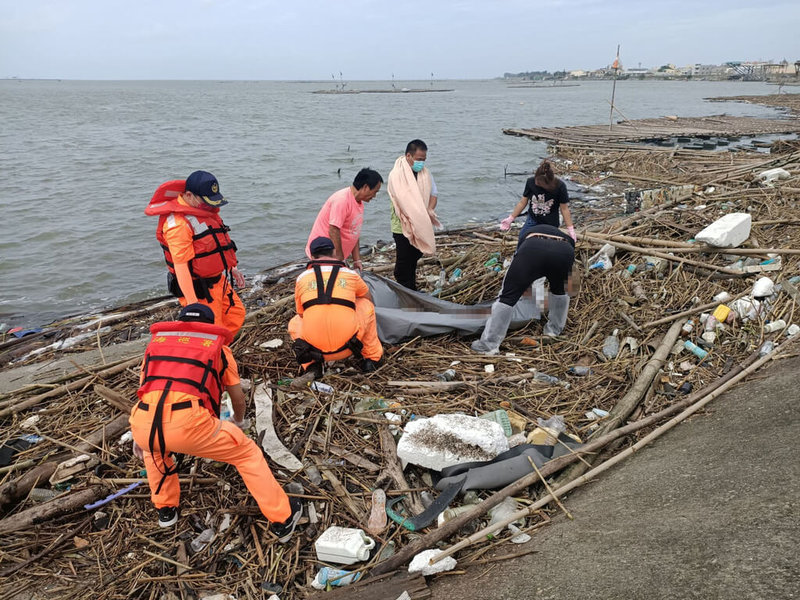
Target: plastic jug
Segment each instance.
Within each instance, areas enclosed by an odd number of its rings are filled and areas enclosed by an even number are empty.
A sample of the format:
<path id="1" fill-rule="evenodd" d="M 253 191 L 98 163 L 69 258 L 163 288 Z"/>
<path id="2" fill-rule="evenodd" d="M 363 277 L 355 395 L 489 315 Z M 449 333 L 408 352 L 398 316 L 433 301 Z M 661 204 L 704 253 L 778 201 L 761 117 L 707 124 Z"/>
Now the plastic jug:
<path id="1" fill-rule="evenodd" d="M 330 526 L 315 542 L 315 549 L 319 561 L 348 565 L 369 559 L 370 550 L 376 546 L 374 540 L 366 535 L 363 530 L 355 528 L 347 528 L 336 526 Z"/>

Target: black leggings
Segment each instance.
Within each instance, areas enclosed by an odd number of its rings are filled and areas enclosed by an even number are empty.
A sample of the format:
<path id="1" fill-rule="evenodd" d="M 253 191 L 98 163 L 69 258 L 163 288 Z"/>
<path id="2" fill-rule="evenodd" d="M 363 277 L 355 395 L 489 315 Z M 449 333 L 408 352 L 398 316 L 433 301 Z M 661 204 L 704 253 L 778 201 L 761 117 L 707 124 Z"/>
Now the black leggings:
<path id="1" fill-rule="evenodd" d="M 550 293 L 557 295 L 564 295 L 566 283 L 574 262 L 574 249 L 571 243 L 565 240 L 558 240 L 549 238 L 531 237 L 523 241 L 518 249 L 506 274 L 498 301 L 513 307 L 523 294 L 532 284 L 536 280 L 542 277 L 546 277 L 549 283 Z"/>
<path id="2" fill-rule="evenodd" d="M 412 245 L 409 241 L 403 234 L 393 233 L 393 237 L 396 243 L 396 261 L 394 270 L 394 274 L 396 281 L 405 287 L 412 290 L 416 290 L 416 273 L 418 261 L 422 255 L 422 252 Z"/>

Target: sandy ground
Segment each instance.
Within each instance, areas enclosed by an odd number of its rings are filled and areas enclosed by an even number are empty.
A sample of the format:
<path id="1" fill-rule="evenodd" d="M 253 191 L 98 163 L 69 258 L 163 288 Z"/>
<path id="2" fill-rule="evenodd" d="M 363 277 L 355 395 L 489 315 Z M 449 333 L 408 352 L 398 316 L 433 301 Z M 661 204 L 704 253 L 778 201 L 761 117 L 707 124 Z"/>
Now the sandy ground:
<path id="1" fill-rule="evenodd" d="M 794 358 L 774 364 L 711 403 L 704 412 L 692 417 L 629 459 L 568 497 L 566 503 L 575 521 L 559 518 L 532 538 L 538 552 L 519 558 L 468 569 L 467 574 L 440 577 L 430 583 L 434 599 L 473 598 L 484 600 L 507 599 L 674 599 L 800 599 L 800 457 L 796 446 L 800 426 L 800 392 L 797 385 L 800 359 Z M 500 554 L 520 551 L 523 547 L 509 544 L 499 550 Z"/>

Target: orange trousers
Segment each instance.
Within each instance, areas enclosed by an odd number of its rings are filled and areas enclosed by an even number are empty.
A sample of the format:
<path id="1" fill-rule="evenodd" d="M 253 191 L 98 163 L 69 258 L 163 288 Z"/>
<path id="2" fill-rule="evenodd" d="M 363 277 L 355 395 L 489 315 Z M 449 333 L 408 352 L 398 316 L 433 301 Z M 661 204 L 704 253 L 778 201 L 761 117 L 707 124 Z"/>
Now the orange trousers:
<path id="1" fill-rule="evenodd" d="M 364 358 L 379 361 L 383 355 L 383 349 L 377 333 L 376 319 L 373 303 L 366 298 L 355 298 L 355 305 L 356 318 L 358 325 L 356 336 L 363 344 L 362 354 Z M 288 328 L 289 334 L 293 340 L 300 338 L 305 339 L 303 335 L 303 320 L 302 315 L 296 315 L 289 321 Z M 327 361 L 340 360 L 349 357 L 352 353 L 348 348 L 338 353 L 325 355 Z M 348 342 L 349 338 L 341 340 L 340 346 Z"/>
<path id="2" fill-rule="evenodd" d="M 166 399 L 162 418 L 166 453 L 173 452 L 191 455 L 231 464 L 238 470 L 246 486 L 255 499 L 262 513 L 269 521 L 283 523 L 291 514 L 289 499 L 270 471 L 260 448 L 235 425 L 227 421 L 221 421 L 200 405 L 197 398 L 188 394 L 170 392 Z M 153 416 L 161 391 L 152 391 L 145 395 L 141 401 L 149 406 L 147 411 L 140 408 L 138 401 L 132 410 L 129 421 L 134 439 L 143 451 L 148 481 L 151 491 L 151 499 L 156 508 L 179 506 L 180 488 L 177 472 L 168 476 L 156 494 L 166 468 L 170 468 L 175 464 L 169 453 L 164 461 L 159 450 L 157 435 L 154 441 L 154 453 L 150 453 L 149 440 Z M 187 400 L 193 401 L 190 408 L 172 411 L 172 405 Z"/>
<path id="3" fill-rule="evenodd" d="M 210 306 L 214 313 L 215 319 L 215 324 L 222 326 L 230 330 L 235 337 L 244 323 L 246 311 L 242 301 L 227 278 L 223 274 L 218 282 L 209 289 L 209 293 L 212 298 L 211 303 L 199 298 L 198 302 Z M 180 297 L 179 301 L 182 306 L 186 306 L 187 302 L 185 297 Z"/>

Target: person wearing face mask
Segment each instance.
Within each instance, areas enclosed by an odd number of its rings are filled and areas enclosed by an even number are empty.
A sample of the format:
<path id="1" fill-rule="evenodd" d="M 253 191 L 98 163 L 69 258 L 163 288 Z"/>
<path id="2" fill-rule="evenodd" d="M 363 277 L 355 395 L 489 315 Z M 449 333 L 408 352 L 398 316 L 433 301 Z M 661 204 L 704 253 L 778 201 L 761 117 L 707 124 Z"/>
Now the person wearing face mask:
<path id="1" fill-rule="evenodd" d="M 394 275 L 397 282 L 409 289 L 416 290 L 416 276 L 417 264 L 422 254 L 431 255 L 435 253 L 434 227 L 441 227 L 435 211 L 438 194 L 434 180 L 425 163 L 427 156 L 427 145 L 421 139 L 415 139 L 408 143 L 404 155 L 397 159 L 388 177 L 388 192 L 392 203 L 391 214 L 391 229 L 396 245 L 396 258 Z"/>
<path id="2" fill-rule="evenodd" d="M 378 172 L 365 167 L 357 173 L 351 185 L 332 194 L 327 200 L 316 217 L 306 245 L 306 254 L 310 260 L 312 257 L 311 242 L 319 237 L 330 238 L 334 245 L 333 259 L 344 261 L 351 256 L 353 268 L 361 271 L 363 267 L 360 254 L 359 241 L 363 220 L 364 204 L 370 202 L 380 190 L 383 179 Z"/>

